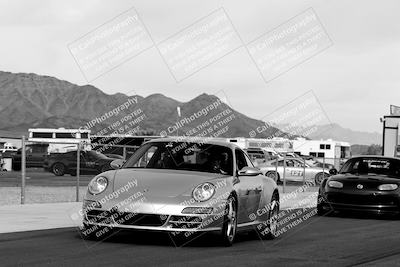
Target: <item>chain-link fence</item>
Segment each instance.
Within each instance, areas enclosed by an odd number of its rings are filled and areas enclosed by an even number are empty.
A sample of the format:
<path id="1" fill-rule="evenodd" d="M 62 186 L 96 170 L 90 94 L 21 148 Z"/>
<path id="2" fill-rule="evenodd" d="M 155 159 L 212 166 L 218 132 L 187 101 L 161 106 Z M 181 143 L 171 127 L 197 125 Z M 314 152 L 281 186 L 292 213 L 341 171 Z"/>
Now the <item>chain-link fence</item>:
<path id="1" fill-rule="evenodd" d="M 130 145 L 120 145 L 100 142 L 96 143 L 88 144 L 84 142 L 64 142 L 60 141 L 48 143 L 29 140 L 28 142 L 23 136 L 21 149 L 13 153 L 5 153 L 0 160 L 1 169 L 0 176 L 0 205 L 36 203 L 70 202 L 82 200 L 86 191 L 86 187 L 94 175 L 111 169 L 110 163 L 117 159 L 125 160 L 131 156 L 140 144 Z"/>

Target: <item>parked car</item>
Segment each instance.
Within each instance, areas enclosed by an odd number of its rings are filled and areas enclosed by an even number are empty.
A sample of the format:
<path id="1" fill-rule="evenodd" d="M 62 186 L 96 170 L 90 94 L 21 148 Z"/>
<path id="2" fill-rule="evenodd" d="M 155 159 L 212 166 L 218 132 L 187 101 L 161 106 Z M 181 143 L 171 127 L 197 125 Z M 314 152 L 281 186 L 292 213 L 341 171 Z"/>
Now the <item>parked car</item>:
<path id="1" fill-rule="evenodd" d="M 277 232 L 279 205 L 279 194 L 276 183 L 271 179 L 262 175 L 254 166 L 245 152 L 234 144 L 220 141 L 199 141 L 198 139 L 178 140 L 171 138 L 163 138 L 150 141 L 142 145 L 124 165 L 121 160 L 116 160 L 111 164 L 116 170 L 106 172 L 97 176 L 89 183 L 87 192 L 83 202 L 83 227 L 81 233 L 84 238 L 95 239 L 102 239 L 114 229 L 134 229 L 154 231 L 166 231 L 178 239 L 190 237 L 191 233 L 206 232 L 218 232 L 222 244 L 229 246 L 234 242 L 237 230 L 260 231 L 260 236 L 267 238 L 274 238 Z"/>
<path id="2" fill-rule="evenodd" d="M 259 167 L 264 175 L 273 179 L 277 182 L 282 182 L 283 173 L 285 169 L 285 179 L 289 181 L 303 181 L 303 176 L 305 172 L 305 181 L 314 181 L 318 186 L 325 178 L 330 176 L 328 169 L 323 169 L 318 167 L 312 166 L 296 158 L 286 158 L 286 165 L 284 165 L 284 159 L 281 159 L 268 162 L 266 166 Z M 276 168 L 276 164 L 278 165 Z"/>
<path id="3" fill-rule="evenodd" d="M 5 143 L 3 147 L 0 149 L 0 153 L 13 152 L 17 152 L 18 150 L 16 146 L 11 143 Z"/>
<path id="4" fill-rule="evenodd" d="M 48 144 L 27 144 L 26 147 L 25 151 L 26 159 L 26 168 L 35 168 L 33 167 L 39 168 L 43 167 L 43 165 L 45 158 L 48 154 Z M 20 148 L 12 157 L 12 169 L 17 171 L 21 170 L 21 162 L 22 148 Z"/>
<path id="5" fill-rule="evenodd" d="M 262 165 L 274 159 L 281 158 L 281 157 L 277 152 L 273 150 L 269 150 L 264 148 L 246 148 L 248 149 L 244 149 L 250 157 L 253 162 L 255 165 L 256 166 Z"/>
<path id="6" fill-rule="evenodd" d="M 317 209 L 319 216 L 334 211 L 353 211 L 369 212 L 379 214 L 400 214 L 400 159 L 396 158 L 379 156 L 359 156 L 350 159 L 346 162 L 337 174 L 332 176 L 321 184 L 319 191 Z"/>
<path id="7" fill-rule="evenodd" d="M 65 174 L 69 174 L 75 177 L 77 166 L 77 151 L 71 151 L 64 153 L 52 153 L 45 158 L 43 166 L 46 171 L 53 172 L 57 176 L 62 176 Z M 106 171 L 111 169 L 110 164 L 114 159 L 108 157 L 103 154 L 96 151 L 81 151 L 80 156 L 80 173 L 85 174 L 98 174 Z"/>

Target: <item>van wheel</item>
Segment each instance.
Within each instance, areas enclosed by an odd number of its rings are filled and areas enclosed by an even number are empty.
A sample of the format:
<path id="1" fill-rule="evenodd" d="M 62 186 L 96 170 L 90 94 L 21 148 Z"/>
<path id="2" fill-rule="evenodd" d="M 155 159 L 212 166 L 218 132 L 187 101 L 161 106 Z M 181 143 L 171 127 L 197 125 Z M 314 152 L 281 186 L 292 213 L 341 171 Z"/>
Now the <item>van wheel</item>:
<path id="1" fill-rule="evenodd" d="M 60 163 L 55 163 L 52 168 L 52 172 L 57 176 L 63 176 L 65 173 L 65 168 L 64 164 Z"/>

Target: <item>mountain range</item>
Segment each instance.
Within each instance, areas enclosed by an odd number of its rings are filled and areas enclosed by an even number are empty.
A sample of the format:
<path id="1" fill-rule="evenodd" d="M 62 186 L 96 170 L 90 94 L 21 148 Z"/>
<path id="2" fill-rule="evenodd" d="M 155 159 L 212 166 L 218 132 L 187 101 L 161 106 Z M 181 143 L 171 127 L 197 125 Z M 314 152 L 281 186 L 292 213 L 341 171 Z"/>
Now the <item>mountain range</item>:
<path id="1" fill-rule="evenodd" d="M 141 128 L 134 134 L 143 135 L 158 135 L 162 132 L 172 128 L 182 118 L 189 118 L 211 104 L 219 102 L 219 107 L 211 110 L 192 121 L 179 125 L 178 134 L 192 132 L 193 128 L 198 130 L 204 126 L 206 122 L 218 115 L 222 120 L 230 116 L 235 118 L 218 128 L 230 127 L 225 131 L 219 131 L 219 137 L 249 137 L 249 131 L 266 124 L 264 122 L 249 117 L 235 110 L 213 95 L 202 94 L 187 102 L 181 102 L 160 94 L 154 94 L 144 97 L 138 95 L 130 96 L 120 93 L 109 95 L 91 85 L 78 86 L 72 83 L 49 76 L 38 75 L 33 73 L 14 73 L 0 71 L 0 136 L 26 133 L 28 128 L 78 128 L 86 125 L 95 118 L 100 118 L 117 107 L 125 104 L 128 99 L 137 99 L 138 104 L 119 111 L 118 115 L 97 122 L 89 128 L 95 134 L 109 128 L 139 107 L 146 117 L 138 124 Z M 308 137 L 315 139 L 331 139 L 349 142 L 353 144 L 367 144 L 380 143 L 381 138 L 379 133 L 368 133 L 342 128 L 337 124 L 318 126 L 318 131 Z M 276 127 L 270 127 L 261 133 L 257 134 L 257 138 L 267 138 L 279 131 Z M 133 126 L 126 121 L 116 128 L 125 127 L 125 131 L 133 130 Z M 230 110 L 229 114 L 221 116 L 221 112 L 228 109 Z M 181 117 L 178 119 L 177 110 L 178 105 L 181 111 Z M 283 132 L 282 137 L 293 137 Z M 213 134 L 219 130 L 214 127 Z M 176 131 L 169 134 L 175 135 Z"/>
<path id="2" fill-rule="evenodd" d="M 75 128 L 84 127 L 87 123 L 96 118 L 100 118 L 111 111 L 127 103 L 127 99 L 137 99 L 139 105 L 132 105 L 128 108 L 122 110 L 116 115 L 101 121 L 89 128 L 94 134 L 102 131 L 117 122 L 121 122 L 125 116 L 139 108 L 146 117 L 139 123 L 141 131 L 135 131 L 136 134 L 157 135 L 175 125 L 178 120 L 177 109 L 178 105 L 181 110 L 181 118 L 189 117 L 216 102 L 220 103 L 218 107 L 208 112 L 206 116 L 201 116 L 197 119 L 183 125 L 179 129 L 179 134 L 190 131 L 228 108 L 235 118 L 229 122 L 229 130 L 222 132 L 217 136 L 226 137 L 248 136 L 250 130 L 264 123 L 248 117 L 236 111 L 221 101 L 215 95 L 202 94 L 187 102 L 181 102 L 160 94 L 154 94 L 144 97 L 136 95 L 130 96 L 119 93 L 111 95 L 106 94 L 99 89 L 91 85 L 80 86 L 48 76 L 43 76 L 35 74 L 0 72 L 0 132 L 15 132 L 19 133 L 26 132 L 28 128 Z M 258 136 L 267 137 L 279 130 L 272 127 Z M 119 133 L 123 134 L 134 129 L 125 121 L 122 126 L 127 130 Z M 282 137 L 291 137 L 286 134 Z M 214 132 L 218 131 L 214 127 Z"/>

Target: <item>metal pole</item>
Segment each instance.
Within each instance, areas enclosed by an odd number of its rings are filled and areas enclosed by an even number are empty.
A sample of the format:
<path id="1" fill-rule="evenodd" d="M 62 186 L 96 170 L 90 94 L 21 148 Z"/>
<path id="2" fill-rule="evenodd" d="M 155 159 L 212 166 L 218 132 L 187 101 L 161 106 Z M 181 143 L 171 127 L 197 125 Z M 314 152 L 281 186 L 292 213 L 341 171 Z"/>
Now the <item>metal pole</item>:
<path id="1" fill-rule="evenodd" d="M 79 202 L 79 193 L 80 177 L 80 143 L 78 143 L 77 148 L 77 162 L 76 175 L 77 179 L 76 184 L 76 202 Z"/>
<path id="2" fill-rule="evenodd" d="M 123 157 L 125 161 L 126 159 L 126 147 L 123 147 Z"/>
<path id="3" fill-rule="evenodd" d="M 324 153 L 323 160 L 323 180 L 325 177 L 325 155 Z"/>
<path id="4" fill-rule="evenodd" d="M 303 185 L 305 185 L 305 177 L 306 179 L 305 175 L 306 171 L 305 166 L 306 161 L 305 163 L 305 158 L 303 158 Z"/>
<path id="5" fill-rule="evenodd" d="M 278 182 L 278 157 L 276 157 L 275 168 L 275 172 L 276 182 Z"/>
<path id="6" fill-rule="evenodd" d="M 286 183 L 286 151 L 284 154 L 283 169 L 283 193 L 285 193 Z"/>
<path id="7" fill-rule="evenodd" d="M 22 136 L 22 140 L 21 141 L 22 145 L 21 158 L 21 204 L 25 204 L 25 189 L 26 171 L 26 151 L 25 140 L 25 136 Z"/>

